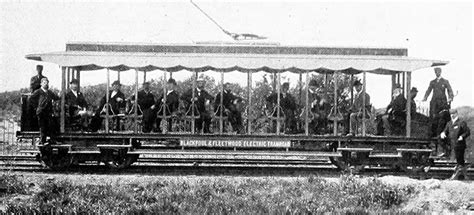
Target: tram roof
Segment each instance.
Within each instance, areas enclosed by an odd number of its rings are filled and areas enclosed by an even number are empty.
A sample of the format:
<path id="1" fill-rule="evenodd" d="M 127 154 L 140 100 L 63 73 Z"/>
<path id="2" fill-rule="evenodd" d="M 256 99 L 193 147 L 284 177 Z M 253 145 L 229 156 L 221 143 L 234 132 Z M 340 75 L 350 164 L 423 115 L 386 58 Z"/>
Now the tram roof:
<path id="1" fill-rule="evenodd" d="M 93 43 L 69 43 L 65 45 L 67 51 L 25 55 L 27 59 L 53 63 L 66 67 L 74 67 L 81 70 L 95 70 L 107 68 L 118 71 L 133 69 L 144 71 L 160 70 L 174 72 L 184 70 L 201 72 L 206 71 L 228 72 L 232 71 L 251 72 L 265 71 L 270 72 L 292 72 L 296 73 L 307 72 L 332 73 L 336 71 L 351 74 L 357 74 L 364 71 L 379 74 L 392 74 L 407 71 L 412 71 L 429 67 L 446 65 L 449 61 L 419 59 L 407 57 L 407 49 L 401 48 L 372 48 L 285 46 L 270 44 L 162 44 Z"/>

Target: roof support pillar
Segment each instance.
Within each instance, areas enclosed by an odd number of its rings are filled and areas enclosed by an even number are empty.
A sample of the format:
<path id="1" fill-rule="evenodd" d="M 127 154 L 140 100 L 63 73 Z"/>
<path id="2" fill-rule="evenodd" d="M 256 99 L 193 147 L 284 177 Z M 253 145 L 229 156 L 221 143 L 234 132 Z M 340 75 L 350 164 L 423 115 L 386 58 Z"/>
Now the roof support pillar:
<path id="1" fill-rule="evenodd" d="M 280 95 L 281 97 L 281 75 L 278 71 L 277 76 L 277 85 L 276 83 L 277 91 L 277 109 L 276 107 L 277 115 L 277 121 L 276 134 L 279 135 L 280 133 L 280 124 L 281 126 L 280 117 L 281 117 L 280 115 L 281 105 L 280 107 L 281 100 Z"/>
<path id="2" fill-rule="evenodd" d="M 411 72 L 409 71 L 410 72 L 405 72 L 406 74 L 406 88 L 407 93 L 406 112 L 406 137 L 410 137 L 411 135 L 411 103 L 412 101 L 411 96 L 412 96 L 410 92 L 411 86 Z"/>
<path id="3" fill-rule="evenodd" d="M 61 102 L 60 107 L 61 105 L 60 116 L 60 132 L 63 133 L 65 132 L 65 103 L 66 85 L 66 73 L 67 67 L 61 67 L 62 72 L 61 91 Z"/>
<path id="4" fill-rule="evenodd" d="M 251 135 L 252 131 L 252 109 L 252 74 L 253 76 L 252 72 L 249 71 L 247 74 L 247 95 L 248 99 L 247 116 L 247 134 Z"/>
<path id="5" fill-rule="evenodd" d="M 138 71 L 137 69 L 133 69 L 135 70 L 135 84 L 134 95 L 135 99 L 134 106 L 134 133 L 138 133 Z"/>
<path id="6" fill-rule="evenodd" d="M 305 84 L 305 135 L 309 135 L 309 99 L 309 71 L 306 71 Z M 300 80 L 302 74 L 300 72 Z M 301 80 L 300 83 L 302 84 Z"/>
<path id="7" fill-rule="evenodd" d="M 366 102 L 367 104 L 366 97 L 366 71 L 363 71 L 363 89 L 362 96 L 363 94 L 362 101 L 362 136 L 366 136 Z"/>
<path id="8" fill-rule="evenodd" d="M 105 132 L 108 133 L 109 133 L 109 103 L 110 91 L 109 93 L 110 87 L 109 88 L 110 82 L 110 72 L 109 68 L 106 68 L 106 81 L 107 79 L 106 88 L 106 101 L 105 105 L 106 107 L 105 112 L 106 110 L 105 121 Z"/>
<path id="9" fill-rule="evenodd" d="M 337 101 L 338 101 L 337 91 L 338 89 L 338 71 L 334 71 L 333 75 L 334 91 L 334 102 L 333 106 L 335 113 L 337 113 L 338 107 Z M 333 121 L 333 135 L 336 136 L 337 136 L 338 132 L 338 124 L 337 117 L 335 117 L 335 119 Z"/>
<path id="10" fill-rule="evenodd" d="M 198 76 L 198 72 L 195 72 L 193 77 L 192 88 L 192 93 L 191 110 L 192 114 L 191 127 L 191 134 L 194 134 L 195 132 L 195 101 L 196 87 L 196 83 Z"/>
<path id="11" fill-rule="evenodd" d="M 163 120 L 161 120 L 163 123 L 164 121 L 167 126 L 166 127 L 162 129 L 162 133 L 164 134 L 168 132 L 168 129 L 170 126 L 166 124 L 169 123 L 167 119 L 166 118 L 166 112 L 167 108 L 170 108 L 167 105 L 167 74 L 165 70 L 164 72 L 162 84 L 163 86 L 163 101 L 162 107 L 158 107 L 163 109 L 163 114 L 162 112 Z M 157 125 L 158 128 L 161 125 Z"/>
<path id="12" fill-rule="evenodd" d="M 221 94 L 219 103 L 220 103 L 220 110 L 219 116 L 220 114 L 219 123 L 219 134 L 222 134 L 223 132 L 223 117 L 224 107 L 223 103 L 224 91 L 224 73 L 225 72 L 221 71 Z"/>

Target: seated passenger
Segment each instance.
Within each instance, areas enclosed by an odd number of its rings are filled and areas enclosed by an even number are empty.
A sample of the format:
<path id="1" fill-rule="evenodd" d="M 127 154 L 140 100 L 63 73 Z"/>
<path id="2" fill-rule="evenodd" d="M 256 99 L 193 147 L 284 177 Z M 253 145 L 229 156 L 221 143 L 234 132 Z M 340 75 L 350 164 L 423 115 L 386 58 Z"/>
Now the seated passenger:
<path id="1" fill-rule="evenodd" d="M 285 132 L 291 133 L 295 133 L 297 129 L 296 126 L 296 117 L 295 113 L 297 109 L 296 101 L 294 97 L 289 93 L 289 84 L 290 83 L 286 82 L 282 84 L 282 87 L 280 95 L 280 106 L 281 108 L 280 113 L 280 117 L 286 116 L 285 117 L 284 121 L 285 119 L 286 130 Z M 274 92 L 266 98 L 267 103 L 269 103 L 268 107 L 272 106 L 274 107 L 279 104 L 278 103 L 278 93 Z M 273 117 L 275 117 L 279 115 L 276 111 L 273 113 Z"/>
<path id="2" fill-rule="evenodd" d="M 138 91 L 137 95 L 138 99 L 138 104 L 137 113 L 138 115 L 142 115 L 142 132 L 146 133 L 150 132 L 153 128 L 153 124 L 156 116 L 153 109 L 152 108 L 155 103 L 155 98 L 153 94 L 150 89 L 150 83 L 148 82 L 144 82 L 142 86 L 144 86 L 142 90 Z M 129 114 L 134 114 L 134 105 L 135 97 L 134 95 L 129 99 L 132 103 L 131 108 L 129 112 Z"/>
<path id="3" fill-rule="evenodd" d="M 310 133 L 315 134 L 321 134 L 325 133 L 327 128 L 328 122 L 328 116 L 330 105 L 325 98 L 321 96 L 318 88 L 319 86 L 316 80 L 311 80 L 309 83 L 309 92 L 308 96 L 309 100 L 309 107 L 311 111 L 312 119 L 309 125 L 309 129 Z"/>
<path id="4" fill-rule="evenodd" d="M 402 89 L 398 86 L 394 91 L 392 96 L 392 100 L 386 109 L 385 113 L 382 117 L 383 127 L 384 127 L 384 131 L 383 135 L 388 135 L 398 133 L 405 126 L 406 118 L 406 100 L 402 93 Z"/>
<path id="5" fill-rule="evenodd" d="M 79 90 L 79 82 L 76 78 L 70 81 L 70 90 L 66 93 L 65 98 L 65 102 L 69 120 L 70 126 L 78 124 L 81 130 L 87 128 L 89 115 L 87 111 L 87 107 L 88 105 L 83 95 Z"/>
<path id="6" fill-rule="evenodd" d="M 362 122 L 361 121 L 363 117 L 363 111 L 367 112 L 366 113 L 366 118 L 369 118 L 368 113 L 370 110 L 370 96 L 366 93 L 362 93 L 363 85 L 359 80 L 356 80 L 353 85 L 356 90 L 355 99 L 354 97 L 353 103 L 349 110 L 349 123 L 350 130 L 348 136 L 352 136 L 356 133 L 357 125 Z M 363 100 L 365 96 L 365 108 L 363 105 Z"/>
<path id="7" fill-rule="evenodd" d="M 223 99 L 223 103 L 224 109 L 223 116 L 227 116 L 232 126 L 233 130 L 238 132 L 239 133 L 243 132 L 242 123 L 242 115 L 240 111 L 238 110 L 237 106 L 238 102 L 242 101 L 242 98 L 241 98 L 237 96 L 232 93 L 230 87 L 230 83 L 225 83 L 224 86 Z M 219 93 L 216 97 L 214 103 L 214 111 L 215 109 L 217 114 L 220 114 L 220 111 L 222 111 L 219 107 L 221 103 L 221 93 Z"/>
<path id="8" fill-rule="evenodd" d="M 210 101 L 213 100 L 213 96 L 212 96 L 204 89 L 205 85 L 205 80 L 201 78 L 197 80 L 197 87 L 194 91 L 195 95 L 192 94 L 193 90 L 194 89 L 190 89 L 182 95 L 181 99 L 185 102 L 186 110 L 189 110 L 193 102 L 193 100 L 197 108 L 197 112 L 200 117 L 195 120 L 195 124 L 197 132 L 210 133 L 211 116 L 210 107 Z M 196 109 L 195 112 L 196 115 Z"/>
<path id="9" fill-rule="evenodd" d="M 119 81 L 114 81 L 112 85 L 112 89 L 109 93 L 109 115 L 117 115 L 124 111 L 125 107 L 125 98 L 124 94 L 120 91 L 121 87 L 121 85 Z M 93 131 L 97 131 L 100 127 L 102 123 L 102 121 L 101 114 L 105 114 L 107 109 L 106 104 L 106 95 L 103 95 L 105 96 L 101 99 L 100 104 L 91 122 L 91 130 Z M 116 117 L 114 119 L 116 127 L 113 129 L 117 130 L 121 130 L 120 127 L 120 119 Z"/>
<path id="10" fill-rule="evenodd" d="M 163 104 L 164 100 L 164 96 L 162 95 L 151 108 L 153 109 L 156 114 L 156 132 L 161 132 L 161 128 L 160 126 L 163 114 L 163 113 L 167 116 L 169 116 L 178 111 L 179 105 L 179 93 L 176 91 L 177 85 L 176 81 L 174 79 L 170 78 L 167 83 L 166 104 L 166 105 Z M 168 117 L 168 131 L 171 131 L 172 125 L 172 119 Z"/>

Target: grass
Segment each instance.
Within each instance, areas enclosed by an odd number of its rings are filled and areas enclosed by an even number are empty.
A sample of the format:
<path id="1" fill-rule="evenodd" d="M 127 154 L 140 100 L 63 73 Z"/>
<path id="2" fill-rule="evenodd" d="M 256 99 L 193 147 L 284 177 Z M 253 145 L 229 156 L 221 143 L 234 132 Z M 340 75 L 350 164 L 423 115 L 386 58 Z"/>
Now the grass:
<path id="1" fill-rule="evenodd" d="M 193 180 L 156 180 L 145 183 L 111 184 L 75 184 L 68 180 L 42 183 L 38 192 L 31 193 L 31 197 L 23 201 L 10 201 L 7 206 L 7 213 L 21 213 L 32 214 L 52 213 L 81 214 L 98 213 L 135 214 L 268 214 L 290 214 L 331 212 L 364 214 L 369 213 L 396 212 L 400 205 L 408 201 L 410 197 L 416 194 L 415 188 L 411 186 L 398 186 L 385 184 L 376 179 L 363 180 L 353 176 L 344 176 L 335 182 L 315 177 L 311 177 L 294 181 L 279 180 L 270 178 L 266 180 L 250 179 L 210 178 Z"/>
<path id="2" fill-rule="evenodd" d="M 27 187 L 22 178 L 16 175 L 5 174 L 1 174 L 3 175 L 0 175 L 0 197 L 2 197 L 13 194 L 26 194 L 27 190 Z"/>

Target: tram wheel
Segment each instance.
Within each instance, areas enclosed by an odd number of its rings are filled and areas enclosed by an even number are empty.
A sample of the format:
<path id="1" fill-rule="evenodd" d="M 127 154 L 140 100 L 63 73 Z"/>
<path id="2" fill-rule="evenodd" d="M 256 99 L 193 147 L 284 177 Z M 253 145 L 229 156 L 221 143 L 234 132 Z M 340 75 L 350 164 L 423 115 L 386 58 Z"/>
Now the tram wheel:
<path id="1" fill-rule="evenodd" d="M 109 160 L 103 161 L 106 166 L 112 169 L 123 169 L 128 167 L 138 159 L 139 155 L 130 155 L 127 154 L 123 155 L 113 156 L 111 160 Z"/>

